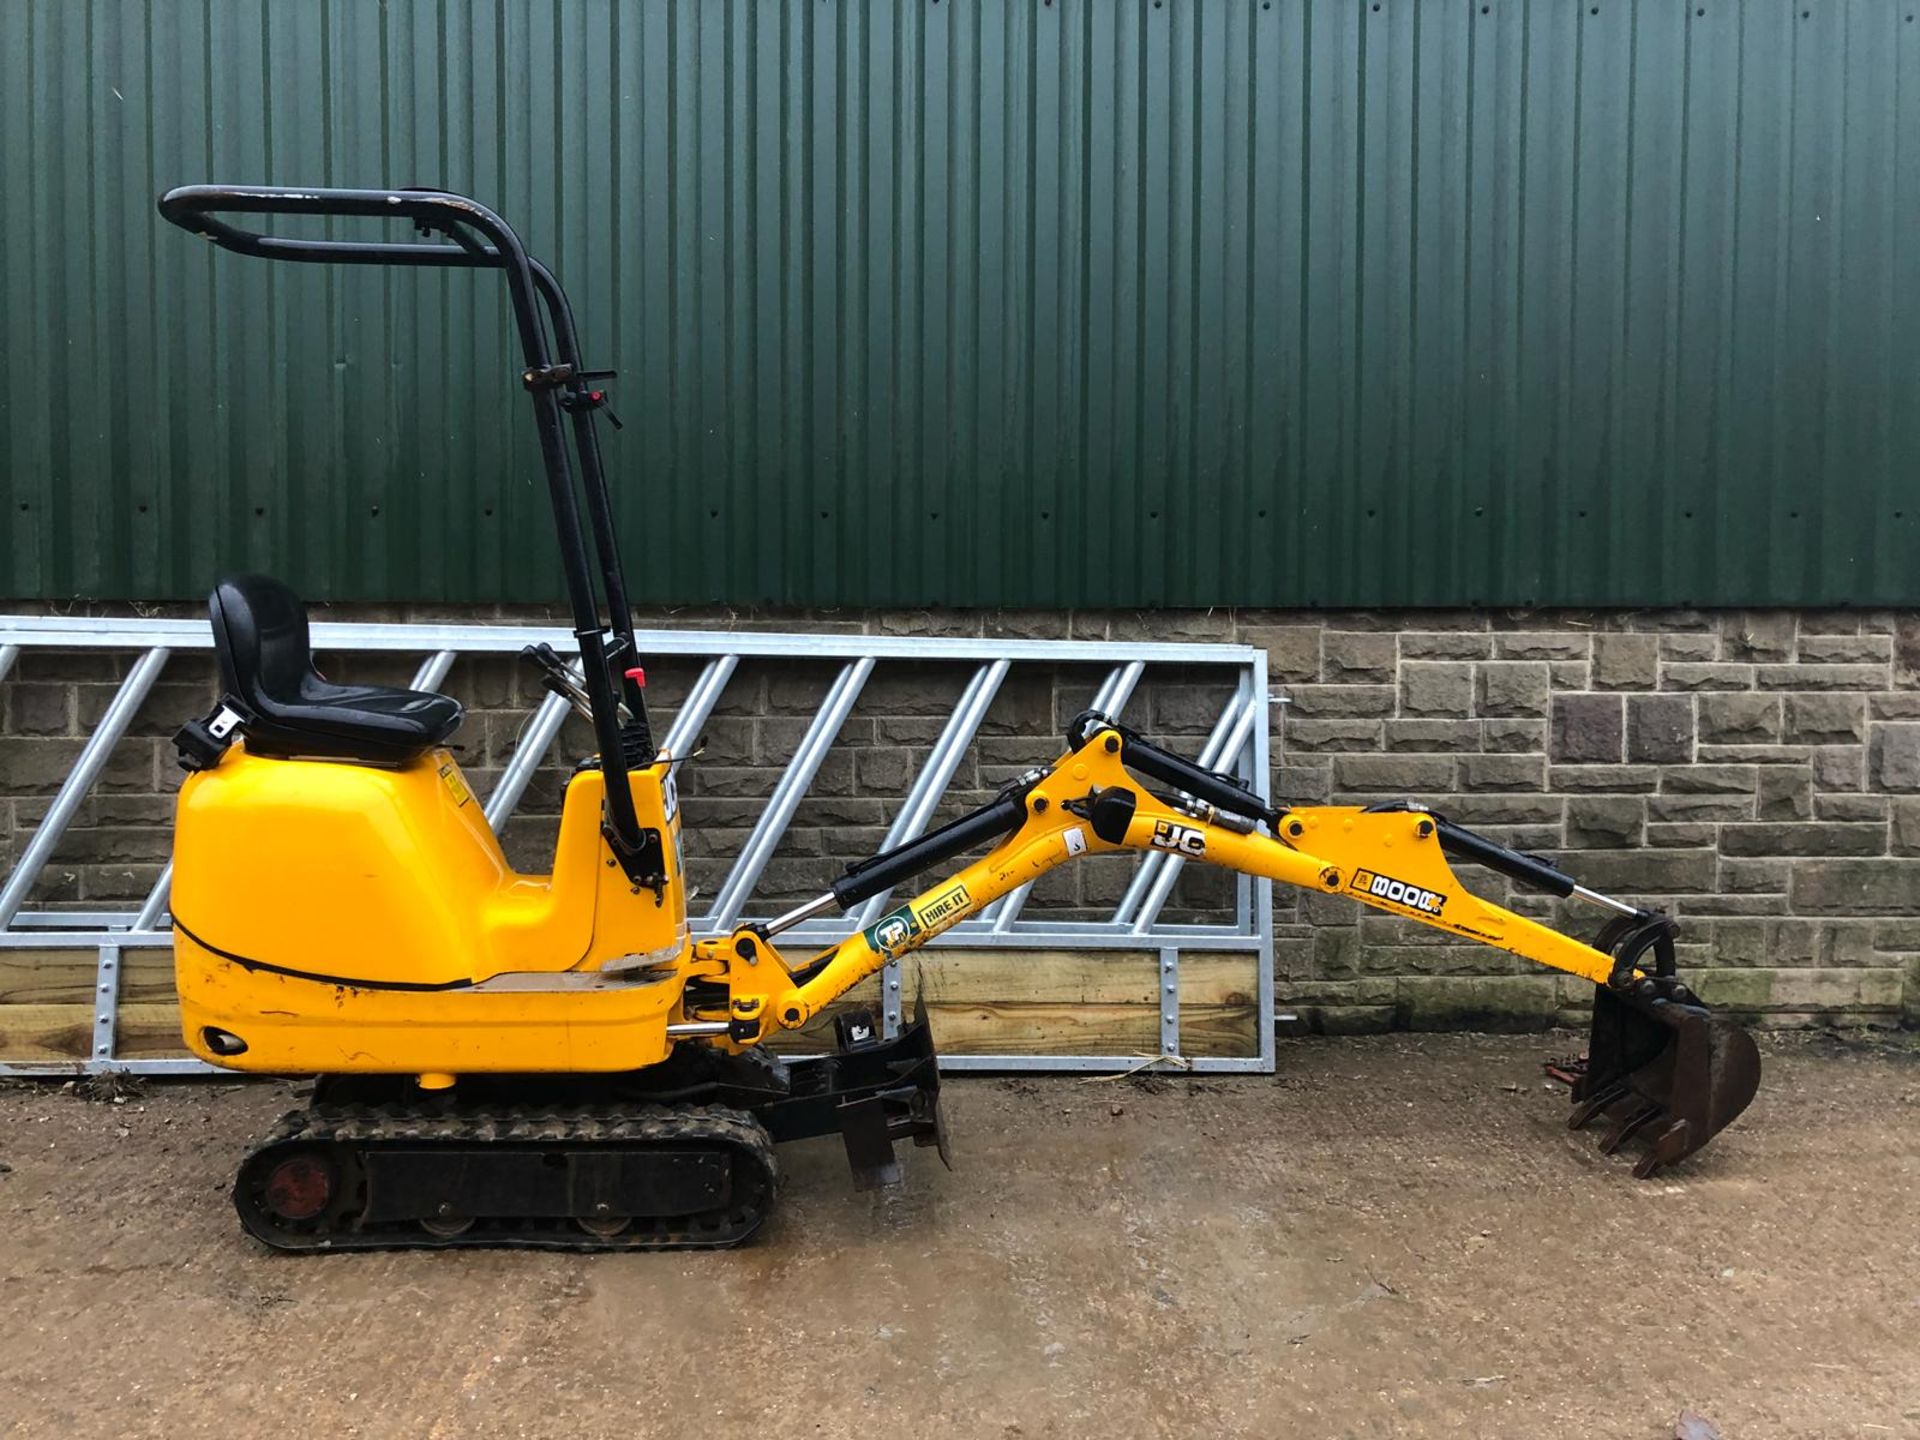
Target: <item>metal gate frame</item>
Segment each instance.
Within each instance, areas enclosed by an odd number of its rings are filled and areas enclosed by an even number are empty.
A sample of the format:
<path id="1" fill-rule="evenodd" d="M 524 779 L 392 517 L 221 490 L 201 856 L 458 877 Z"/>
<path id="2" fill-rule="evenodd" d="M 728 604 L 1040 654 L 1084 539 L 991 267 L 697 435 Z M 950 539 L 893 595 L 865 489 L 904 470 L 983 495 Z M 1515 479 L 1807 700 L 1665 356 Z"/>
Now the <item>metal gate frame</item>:
<path id="1" fill-rule="evenodd" d="M 885 845 L 899 845 L 923 833 L 1013 664 L 1107 665 L 1093 707 L 1120 717 L 1150 664 L 1228 671 L 1236 684 L 1199 757 L 1205 765 L 1234 772 L 1265 799 L 1270 789 L 1270 724 L 1266 652 L 1239 645 L 677 630 L 637 632 L 641 655 L 702 658 L 706 663 L 669 726 L 663 745 L 678 753 L 698 737 L 742 659 L 840 661 L 840 668 L 706 914 L 692 918 L 697 935 L 724 933 L 749 909 L 756 885 L 875 667 L 883 661 L 976 666 L 893 821 Z M 1144 855 L 1114 913 L 1107 921 L 1051 920 L 1023 915 L 1030 887 L 1016 891 L 932 942 L 942 949 L 1122 949 L 1159 953 L 1159 1055 L 941 1055 L 943 1069 L 1013 1072 L 1157 1068 L 1201 1072 L 1271 1073 L 1275 1065 L 1272 881 L 1239 875 L 1231 923 L 1165 924 L 1159 918 L 1184 861 L 1169 853 Z M 212 632 L 203 620 L 0 616 L 0 683 L 25 650 L 138 651 L 137 659 L 68 773 L 36 831 L 0 888 L 0 948 L 96 950 L 98 969 L 91 1053 L 84 1062 L 0 1063 L 0 1076 L 115 1071 L 148 1074 L 222 1073 L 194 1059 L 126 1059 L 115 1052 L 120 960 L 125 950 L 170 947 L 169 864 L 137 911 L 24 910 L 26 898 L 174 651 L 210 651 Z M 563 655 L 578 654 L 573 632 L 559 627 L 319 622 L 311 627 L 316 652 L 423 654 L 413 688 L 437 690 L 460 655 L 515 654 L 525 645 L 547 643 Z M 1257 1055 L 1188 1057 L 1179 1050 L 1180 959 L 1184 952 L 1251 953 L 1257 965 Z M 569 711 L 563 698 L 547 694 L 535 708 L 483 809 L 496 831 L 510 818 Z M 889 1037 L 903 1020 L 902 969 L 897 959 L 882 974 L 883 1020 Z M 848 918 L 811 920 L 791 931 L 798 942 L 825 945 L 847 933 Z M 852 926 L 866 926 L 882 913 L 890 895 L 883 892 L 854 911 Z M 1036 736 L 1036 764 L 1044 758 L 1045 737 Z"/>

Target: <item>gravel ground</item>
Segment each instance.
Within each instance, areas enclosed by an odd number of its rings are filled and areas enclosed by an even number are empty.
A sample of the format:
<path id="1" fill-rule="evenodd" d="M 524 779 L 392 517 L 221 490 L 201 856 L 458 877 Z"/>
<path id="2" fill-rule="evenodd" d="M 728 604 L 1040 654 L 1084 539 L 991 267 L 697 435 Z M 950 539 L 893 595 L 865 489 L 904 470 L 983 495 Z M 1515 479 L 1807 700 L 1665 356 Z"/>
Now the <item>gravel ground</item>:
<path id="1" fill-rule="evenodd" d="M 247 1141 L 292 1101 L 289 1085 L 179 1083 L 110 1103 L 31 1084 L 0 1090 L 0 1433 L 19 1436 L 855 1436 L 1671 1436 L 1685 1408 L 1710 1418 L 1726 1438 L 1920 1435 L 1920 1203 L 1920 1051 L 1901 1041 L 1770 1040 L 1761 1098 L 1737 1125 L 1682 1170 L 1647 1184 L 1564 1128 L 1565 1093 L 1541 1080 L 1540 1059 L 1575 1047 L 1571 1037 L 1429 1037 L 1283 1042 L 1277 1077 L 1225 1082 L 957 1078 L 947 1086 L 957 1170 L 912 1150 L 904 1187 L 855 1195 L 833 1142 L 789 1147 L 783 1209 L 750 1247 L 720 1254 L 587 1256 L 494 1252 L 286 1257 L 266 1253 L 239 1233 L 224 1192 Z"/>

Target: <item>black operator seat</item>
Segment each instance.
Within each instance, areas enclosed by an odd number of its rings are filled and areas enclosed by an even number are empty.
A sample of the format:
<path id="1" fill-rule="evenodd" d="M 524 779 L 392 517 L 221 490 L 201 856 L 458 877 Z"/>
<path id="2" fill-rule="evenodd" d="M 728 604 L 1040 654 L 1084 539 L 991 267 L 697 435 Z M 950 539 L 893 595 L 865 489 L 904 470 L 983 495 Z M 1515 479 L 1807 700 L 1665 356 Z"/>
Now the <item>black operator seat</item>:
<path id="1" fill-rule="evenodd" d="M 219 580 L 210 598 L 210 612 L 223 686 L 242 713 L 248 752 L 278 758 L 307 757 L 341 759 L 388 765 L 406 763 L 447 740 L 464 716 L 459 702 L 448 696 L 391 687 L 335 684 L 322 678 L 313 666 L 306 609 L 288 586 L 263 575 L 238 575 Z"/>

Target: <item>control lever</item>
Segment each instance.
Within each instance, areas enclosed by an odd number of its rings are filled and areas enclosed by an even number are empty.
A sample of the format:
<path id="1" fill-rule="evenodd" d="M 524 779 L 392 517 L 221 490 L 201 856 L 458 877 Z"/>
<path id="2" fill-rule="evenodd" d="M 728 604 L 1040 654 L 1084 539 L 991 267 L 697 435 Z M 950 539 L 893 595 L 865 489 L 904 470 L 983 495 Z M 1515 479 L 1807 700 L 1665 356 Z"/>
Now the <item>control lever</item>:
<path id="1" fill-rule="evenodd" d="M 575 712 L 590 723 L 594 720 L 590 700 L 577 671 L 562 660 L 549 644 L 526 645 L 520 652 L 522 658 L 542 672 L 542 685 L 544 689 L 567 700 Z"/>
<path id="2" fill-rule="evenodd" d="M 573 370 L 568 378 L 576 383 L 562 394 L 560 401 L 562 408 L 570 412 L 590 412 L 603 409 L 608 420 L 616 430 L 624 428 L 622 423 L 610 408 L 608 397 L 605 388 L 588 388 L 588 382 L 596 380 L 607 381 L 616 377 L 617 371 L 610 369 L 594 370 Z"/>

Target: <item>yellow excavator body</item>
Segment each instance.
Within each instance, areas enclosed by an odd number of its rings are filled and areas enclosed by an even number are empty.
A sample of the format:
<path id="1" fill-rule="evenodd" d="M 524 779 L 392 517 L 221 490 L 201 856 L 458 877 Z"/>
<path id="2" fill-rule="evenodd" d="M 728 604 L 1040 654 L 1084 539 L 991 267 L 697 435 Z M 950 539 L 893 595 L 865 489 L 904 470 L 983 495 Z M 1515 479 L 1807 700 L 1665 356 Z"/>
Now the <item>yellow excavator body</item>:
<path id="1" fill-rule="evenodd" d="M 665 763 L 630 772 L 629 783 L 642 824 L 661 833 L 668 883 L 658 891 L 636 887 L 614 862 L 600 831 L 604 779 L 597 770 L 581 770 L 568 783 L 551 874 L 521 875 L 510 866 L 455 758 L 443 748 L 393 767 L 253 756 L 237 744 L 213 767 L 187 777 L 178 800 L 173 890 L 176 972 L 186 1043 L 200 1058 L 232 1068 L 272 1073 L 376 1073 L 565 1072 L 634 1070 L 666 1058 L 666 1027 L 681 999 L 676 969 L 689 945 L 683 886 L 679 883 L 679 820 Z"/>

